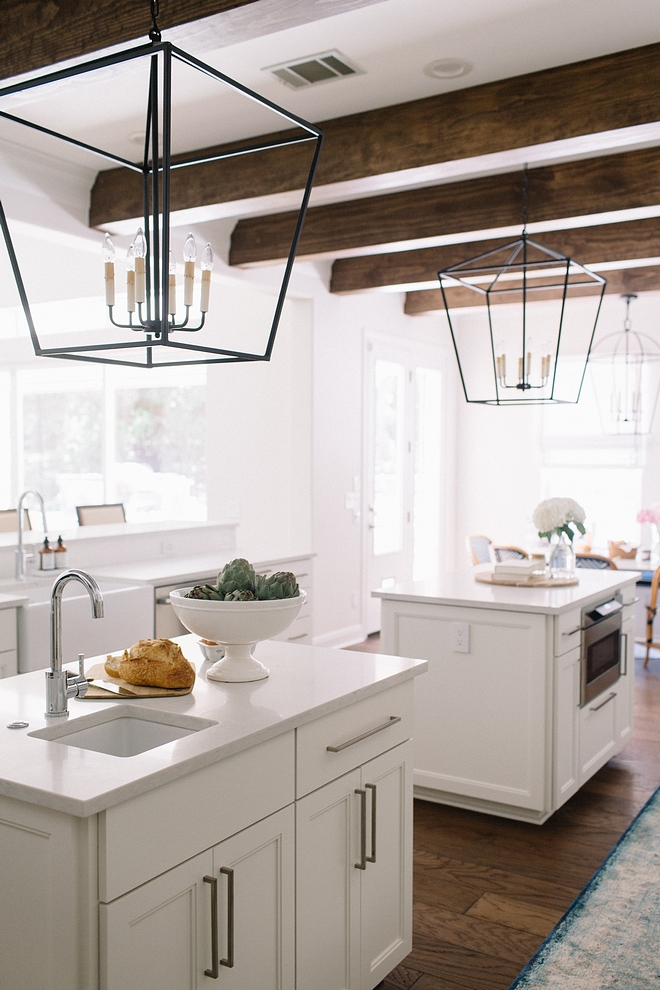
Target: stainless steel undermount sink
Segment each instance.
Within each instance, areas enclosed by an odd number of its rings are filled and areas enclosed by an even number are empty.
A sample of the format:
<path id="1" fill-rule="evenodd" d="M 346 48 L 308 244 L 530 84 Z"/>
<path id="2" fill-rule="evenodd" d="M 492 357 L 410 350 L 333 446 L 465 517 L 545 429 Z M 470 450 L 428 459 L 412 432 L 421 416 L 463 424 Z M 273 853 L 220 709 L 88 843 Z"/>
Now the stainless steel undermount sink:
<path id="1" fill-rule="evenodd" d="M 214 721 L 197 717 L 166 712 L 127 704 L 115 706 L 109 710 L 97 712 L 60 724 L 33 731 L 27 735 L 45 740 L 120 757 L 134 756 L 218 724 Z"/>

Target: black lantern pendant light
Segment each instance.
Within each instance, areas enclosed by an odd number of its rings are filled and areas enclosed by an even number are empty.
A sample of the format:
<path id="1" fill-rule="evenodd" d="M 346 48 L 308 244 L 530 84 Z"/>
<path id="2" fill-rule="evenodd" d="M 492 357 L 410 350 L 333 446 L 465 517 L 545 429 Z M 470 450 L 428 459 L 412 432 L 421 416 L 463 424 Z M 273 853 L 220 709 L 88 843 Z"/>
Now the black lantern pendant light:
<path id="1" fill-rule="evenodd" d="M 527 233 L 527 199 L 528 171 L 525 165 L 523 176 L 523 228 L 520 238 L 438 272 L 444 302 L 466 401 L 492 405 L 576 403 L 579 398 L 606 283 L 605 279 L 569 258 L 532 240 Z M 531 305 L 544 300 L 545 306 Z"/>
<path id="2" fill-rule="evenodd" d="M 45 294 L 43 275 L 60 300 L 72 274 L 58 252 L 51 253 L 51 270 L 37 272 L 21 231 L 14 233 L 0 202 L 0 224 L 21 308 L 35 352 L 39 356 L 142 367 L 258 361 L 270 360 L 308 203 L 324 132 L 162 39 L 157 23 L 158 1 L 151 0 L 152 25 L 149 43 L 0 88 L 0 140 L 5 138 L 69 164 L 73 170 L 105 162 L 105 168 L 121 168 L 134 177 L 135 235 L 125 255 L 125 281 L 115 275 L 118 251 L 108 233 L 101 248 L 105 269 L 105 300 L 110 321 L 89 316 L 89 306 L 83 320 L 63 319 L 55 326 L 47 307 L 31 305 L 31 296 L 41 303 Z M 257 155 L 276 183 L 278 148 L 300 144 L 305 158 L 300 170 L 306 175 L 279 290 L 271 293 L 272 306 L 252 304 L 247 286 L 229 314 L 215 298 L 215 314 L 209 311 L 213 249 L 208 243 L 201 254 L 201 281 L 196 279 L 197 247 L 193 235 L 175 252 L 171 227 L 171 204 L 180 170 L 219 160 Z M 85 293 L 78 284 L 73 299 L 97 296 L 104 280 L 100 254 L 96 280 Z M 195 124 L 202 122 L 208 148 L 195 153 Z M 242 337 L 241 317 L 252 306 L 249 332 Z M 177 269 L 183 268 L 183 299 L 177 287 Z M 241 141 L 236 135 L 246 132 L 265 136 Z M 142 151 L 138 161 L 130 153 L 136 142 Z M 258 317 L 264 325 L 261 335 L 253 330 Z M 142 130 L 128 134 L 133 124 Z"/>
<path id="3" fill-rule="evenodd" d="M 626 305 L 623 329 L 602 337 L 593 348 L 589 364 L 604 433 L 610 435 L 642 435 L 651 433 L 660 394 L 660 346 L 657 341 L 646 334 L 633 330 L 630 315 L 630 303 L 638 297 L 634 294 L 627 294 L 622 297 Z"/>

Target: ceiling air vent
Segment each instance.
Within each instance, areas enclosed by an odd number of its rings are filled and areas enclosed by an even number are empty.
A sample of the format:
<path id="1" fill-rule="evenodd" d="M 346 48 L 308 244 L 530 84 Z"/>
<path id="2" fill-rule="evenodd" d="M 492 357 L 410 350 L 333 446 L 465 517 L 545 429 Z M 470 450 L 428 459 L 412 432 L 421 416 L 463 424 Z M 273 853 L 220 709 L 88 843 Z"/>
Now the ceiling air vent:
<path id="1" fill-rule="evenodd" d="M 349 76 L 363 74 L 364 71 L 338 51 L 334 50 L 277 65 L 267 67 L 263 70 L 270 72 L 289 87 L 296 89 L 327 82 Z"/>

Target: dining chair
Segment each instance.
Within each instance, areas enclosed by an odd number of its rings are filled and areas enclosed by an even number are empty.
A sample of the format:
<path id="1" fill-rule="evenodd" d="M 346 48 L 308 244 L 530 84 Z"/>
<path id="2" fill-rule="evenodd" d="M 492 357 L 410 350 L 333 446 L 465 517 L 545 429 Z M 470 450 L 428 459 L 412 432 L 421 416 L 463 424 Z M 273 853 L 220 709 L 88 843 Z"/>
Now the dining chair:
<path id="1" fill-rule="evenodd" d="M 647 607 L 646 628 L 646 639 L 637 639 L 636 642 L 645 646 L 645 654 L 643 666 L 646 667 L 649 660 L 649 654 L 651 649 L 660 649 L 660 643 L 653 642 L 653 625 L 657 609 L 657 604 L 658 588 L 660 580 L 660 566 L 654 571 L 651 583 L 651 589 L 649 603 Z"/>
<path id="2" fill-rule="evenodd" d="M 515 559 L 520 560 L 525 559 L 529 559 L 528 553 L 520 547 L 507 545 L 493 545 L 492 549 L 496 562 L 500 563 L 506 560 L 510 560 Z"/>
<path id="3" fill-rule="evenodd" d="M 578 553 L 576 556 L 576 567 L 586 569 L 618 569 L 616 563 L 611 558 L 596 554 L 586 554 Z"/>
<path id="4" fill-rule="evenodd" d="M 125 511 L 123 503 L 109 503 L 105 504 L 101 504 L 81 506 L 76 506 L 76 510 L 79 526 L 107 524 L 112 523 L 121 523 L 126 521 Z"/>
<path id="5" fill-rule="evenodd" d="M 492 542 L 488 537 L 481 535 L 471 535 L 466 538 L 467 547 L 473 564 L 476 565 L 486 563 L 492 562 L 491 552 Z"/>
<path id="6" fill-rule="evenodd" d="M 16 532 L 17 530 L 18 509 L 8 509 L 6 510 L 0 510 L 0 532 Z M 28 509 L 23 509 L 23 530 L 30 530 L 32 528 Z"/>

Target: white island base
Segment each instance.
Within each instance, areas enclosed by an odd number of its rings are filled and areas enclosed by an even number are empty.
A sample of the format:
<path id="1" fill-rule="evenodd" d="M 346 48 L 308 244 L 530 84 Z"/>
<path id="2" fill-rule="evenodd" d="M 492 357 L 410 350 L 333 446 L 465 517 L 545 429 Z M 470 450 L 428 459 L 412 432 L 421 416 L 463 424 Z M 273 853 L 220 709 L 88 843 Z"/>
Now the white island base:
<path id="1" fill-rule="evenodd" d="M 44 717 L 44 672 L 4 679 L 0 690 L 0 987 L 15 990 L 197 990 L 202 987 L 250 990 L 372 990 L 412 949 L 412 787 L 410 764 L 412 725 L 412 678 L 427 667 L 419 661 L 269 642 L 260 643 L 256 652 L 271 669 L 268 679 L 243 685 L 207 682 L 194 636 L 177 640 L 201 670 L 192 694 L 170 699 L 72 701 L 64 729 L 76 733 L 76 720 L 115 706 L 147 708 L 152 721 L 160 712 L 204 718 L 207 728 L 127 758 L 55 741 Z M 21 719 L 30 723 L 28 729 L 9 729 L 7 723 Z"/>
<path id="2" fill-rule="evenodd" d="M 417 798 L 541 824 L 613 756 L 619 753 L 633 732 L 634 635 L 633 620 L 636 572 L 580 570 L 577 586 L 548 589 L 494 586 L 475 582 L 473 572 L 450 573 L 432 582 L 422 582 L 374 592 L 382 601 L 381 646 L 384 653 L 427 659 L 429 673 L 416 685 L 413 784 Z M 588 704 L 580 708 L 580 629 L 582 608 L 599 604 L 618 593 L 624 603 L 622 674 L 617 682 Z"/>

